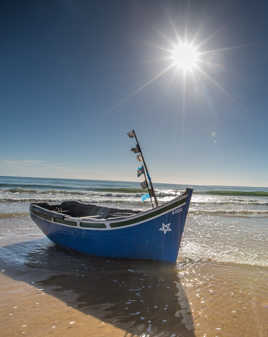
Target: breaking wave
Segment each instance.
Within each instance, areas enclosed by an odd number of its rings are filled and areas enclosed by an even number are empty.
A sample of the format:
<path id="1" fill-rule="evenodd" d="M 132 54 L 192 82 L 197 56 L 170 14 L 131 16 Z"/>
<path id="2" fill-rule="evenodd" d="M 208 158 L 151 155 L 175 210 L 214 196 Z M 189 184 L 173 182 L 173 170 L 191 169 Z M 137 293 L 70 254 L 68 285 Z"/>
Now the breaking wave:
<path id="1" fill-rule="evenodd" d="M 226 216 L 245 217 L 259 216 L 262 217 L 268 217 L 268 210 L 224 210 L 220 209 L 216 210 L 191 210 L 190 208 L 189 213 L 191 214 L 198 215 L 202 215 L 221 216 Z"/>
<path id="2" fill-rule="evenodd" d="M 266 191 L 248 191 L 230 190 L 210 190 L 208 191 L 201 191 L 197 193 L 201 194 L 216 195 L 221 196 L 219 195 L 226 196 L 247 196 L 264 197 L 268 197 L 268 192 Z"/>
<path id="3" fill-rule="evenodd" d="M 53 188 L 50 185 L 50 189 L 33 189 L 31 185 L 31 188 L 19 187 L 15 187 L 2 189 L 2 192 L 17 193 L 45 194 L 71 194 L 69 195 L 76 194 L 80 194 L 82 195 L 87 194 L 90 192 L 96 192 L 104 193 L 106 192 L 111 193 L 138 194 L 140 195 L 146 192 L 142 189 L 134 188 L 82 188 L 84 189 L 78 188 L 66 188 L 60 189 L 58 186 Z M 156 191 L 157 196 L 161 197 L 166 196 L 174 196 L 178 195 L 181 191 Z"/>

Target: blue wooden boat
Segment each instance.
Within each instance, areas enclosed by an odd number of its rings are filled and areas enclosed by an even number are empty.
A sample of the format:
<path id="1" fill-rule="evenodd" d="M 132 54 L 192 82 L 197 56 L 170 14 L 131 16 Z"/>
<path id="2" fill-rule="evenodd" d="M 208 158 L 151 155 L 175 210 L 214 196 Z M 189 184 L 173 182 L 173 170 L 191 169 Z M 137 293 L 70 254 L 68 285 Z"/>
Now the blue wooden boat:
<path id="1" fill-rule="evenodd" d="M 33 220 L 50 240 L 60 246 L 91 255 L 98 256 L 116 258 L 139 259 L 145 259 L 163 261 L 175 263 L 176 261 L 183 232 L 186 218 L 192 193 L 192 189 L 186 189 L 185 193 L 177 197 L 171 201 L 155 208 L 142 212 L 121 209 L 117 209 L 82 203 L 75 201 L 66 201 L 59 204 L 41 203 L 32 203 L 30 209 L 30 213 Z"/>
<path id="2" fill-rule="evenodd" d="M 33 220 L 50 240 L 63 247 L 91 255 L 105 257 L 135 259 L 148 259 L 175 263 L 177 258 L 181 240 L 192 194 L 192 189 L 188 189 L 181 195 L 159 207 L 158 202 L 143 154 L 135 132 L 131 130 L 127 136 L 135 139 L 137 144 L 131 150 L 137 154 L 137 159 L 142 165 L 138 167 L 137 176 L 144 176 L 144 180 L 140 185 L 149 192 L 142 196 L 142 200 L 150 199 L 153 208 L 145 212 L 122 209 L 117 209 L 82 203 L 77 201 L 66 201 L 59 204 L 39 203 L 33 203 L 30 207 L 30 213 Z"/>

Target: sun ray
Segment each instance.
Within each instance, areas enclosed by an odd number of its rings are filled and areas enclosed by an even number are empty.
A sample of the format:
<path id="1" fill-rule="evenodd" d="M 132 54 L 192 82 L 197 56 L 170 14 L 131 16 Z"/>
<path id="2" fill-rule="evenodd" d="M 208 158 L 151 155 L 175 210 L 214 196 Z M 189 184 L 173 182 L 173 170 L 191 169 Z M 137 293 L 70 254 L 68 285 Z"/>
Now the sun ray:
<path id="1" fill-rule="evenodd" d="M 216 69 L 215 68 L 223 70 L 225 70 L 225 68 L 223 64 L 215 62 L 213 62 L 206 60 L 202 59 L 201 61 L 200 59 L 200 66 L 204 65 L 204 66 L 212 68 Z"/>
<path id="2" fill-rule="evenodd" d="M 177 31 L 176 27 L 172 19 L 172 18 L 169 17 L 169 22 L 174 32 L 174 34 L 177 41 L 179 39 L 179 35 Z"/>
<path id="3" fill-rule="evenodd" d="M 204 76 L 205 76 L 208 81 L 209 79 L 209 83 L 210 82 L 223 92 L 224 94 L 230 98 L 231 97 L 232 97 L 231 93 L 230 93 L 222 86 L 211 76 L 200 67 L 198 67 L 197 70 L 198 71 Z"/>
<path id="4" fill-rule="evenodd" d="M 201 41 L 199 42 L 198 47 L 199 48 L 201 48 L 203 46 L 209 41 L 215 37 L 218 33 L 224 29 L 224 26 L 222 26 L 222 27 L 216 30 L 211 34 Z"/>
<path id="5" fill-rule="evenodd" d="M 165 41 L 166 42 L 169 44 L 172 44 L 174 42 L 171 37 L 169 37 L 165 34 L 159 30 L 156 30 L 156 31 Z"/>
<path id="6" fill-rule="evenodd" d="M 241 45 L 226 47 L 215 49 L 203 51 L 201 54 L 204 55 L 212 54 L 216 53 L 214 54 L 221 52 L 229 51 L 231 50 L 238 49 L 250 46 L 250 44 L 241 44 Z"/>
<path id="7" fill-rule="evenodd" d="M 115 110 L 121 106 L 122 104 L 126 103 L 129 99 L 134 97 L 138 94 L 144 89 L 148 86 L 152 84 L 153 82 L 157 80 L 161 77 L 165 75 L 173 66 L 174 65 L 169 65 L 151 79 L 146 82 L 137 88 L 124 98 L 118 103 L 110 110 L 111 112 Z"/>

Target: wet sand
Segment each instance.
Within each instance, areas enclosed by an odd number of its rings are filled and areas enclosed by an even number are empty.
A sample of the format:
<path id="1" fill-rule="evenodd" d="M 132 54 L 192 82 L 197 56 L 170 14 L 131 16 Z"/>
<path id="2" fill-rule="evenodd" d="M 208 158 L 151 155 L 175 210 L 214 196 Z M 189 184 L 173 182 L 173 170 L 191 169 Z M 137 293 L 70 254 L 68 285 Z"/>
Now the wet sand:
<path id="1" fill-rule="evenodd" d="M 1 292 L 0 313 L 0 325 L 2 337 L 21 336 L 23 335 L 36 337 L 43 336 L 112 336 L 125 336 L 125 331 L 94 317 L 93 315 L 86 315 L 76 308 L 75 298 L 73 304 L 69 305 L 55 296 L 46 294 L 45 292 L 22 282 L 14 281 L 7 277 L 0 275 Z M 72 298 L 72 293 L 69 297 Z"/>
<path id="2" fill-rule="evenodd" d="M 35 337 L 42 336 L 188 336 L 234 336 L 239 337 L 268 336 L 268 272 L 265 268 L 207 263 L 190 264 L 190 262 L 173 268 L 156 265 L 152 268 L 149 264 L 133 263 L 127 264 L 121 261 L 89 260 L 92 270 L 81 272 L 81 264 L 78 268 L 77 273 L 69 272 L 60 273 L 49 270 L 40 274 L 31 271 L 29 275 L 2 270 L 0 277 L 0 317 L 1 337 L 6 337 L 26 335 Z M 107 264 L 109 268 L 103 268 L 99 265 Z"/>
<path id="3" fill-rule="evenodd" d="M 153 336 L 214 337 L 218 336 L 249 337 L 268 337 L 268 268 L 235 264 L 216 263 L 212 261 L 192 261 L 181 256 L 176 266 L 150 262 L 114 260 L 88 257 L 60 249 L 55 246 L 40 233 L 28 218 L 0 219 L 0 337 L 9 337 L 26 335 L 35 337 L 56 336 L 94 336 L 102 337 Z"/>
<path id="4" fill-rule="evenodd" d="M 219 264 L 206 262 L 193 265 L 180 272 L 181 283 L 184 289 L 190 305 L 194 324 L 195 336 L 219 336 L 251 337 L 259 336 L 268 337 L 268 268 L 251 266 L 230 264 Z"/>

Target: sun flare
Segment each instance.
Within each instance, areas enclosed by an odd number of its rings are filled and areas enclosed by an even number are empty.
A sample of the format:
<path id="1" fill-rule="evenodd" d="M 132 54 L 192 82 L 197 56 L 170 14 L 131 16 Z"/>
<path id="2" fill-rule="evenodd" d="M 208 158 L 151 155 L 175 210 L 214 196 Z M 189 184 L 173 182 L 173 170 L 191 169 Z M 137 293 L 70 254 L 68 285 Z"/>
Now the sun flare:
<path id="1" fill-rule="evenodd" d="M 186 42 L 180 42 L 173 46 L 173 48 L 169 51 L 170 55 L 170 59 L 172 63 L 173 66 L 180 70 L 184 72 L 192 72 L 197 68 L 199 63 L 200 63 L 200 58 L 201 54 L 196 46 L 195 47 L 192 43 Z"/>
<path id="2" fill-rule="evenodd" d="M 163 66 L 154 76 L 139 86 L 126 97 L 122 99 L 116 108 L 126 102 L 140 93 L 146 88 L 168 74 L 170 74 L 170 79 L 172 83 L 179 83 L 180 80 L 183 85 L 182 97 L 193 84 L 196 92 L 203 92 L 207 81 L 214 86 L 227 96 L 231 98 L 231 93 L 222 86 L 214 77 L 215 71 L 222 71 L 225 67 L 215 58 L 221 53 L 243 47 L 241 46 L 234 46 L 215 49 L 203 49 L 209 41 L 215 37 L 217 31 L 200 40 L 199 31 L 192 35 L 188 35 L 186 27 L 184 30 L 184 34 L 179 34 L 173 22 L 170 23 L 174 31 L 173 37 L 160 31 L 159 33 L 164 42 L 158 43 L 149 43 L 157 50 L 155 51 L 153 61 L 161 61 Z M 184 97 L 182 101 L 184 103 Z"/>

